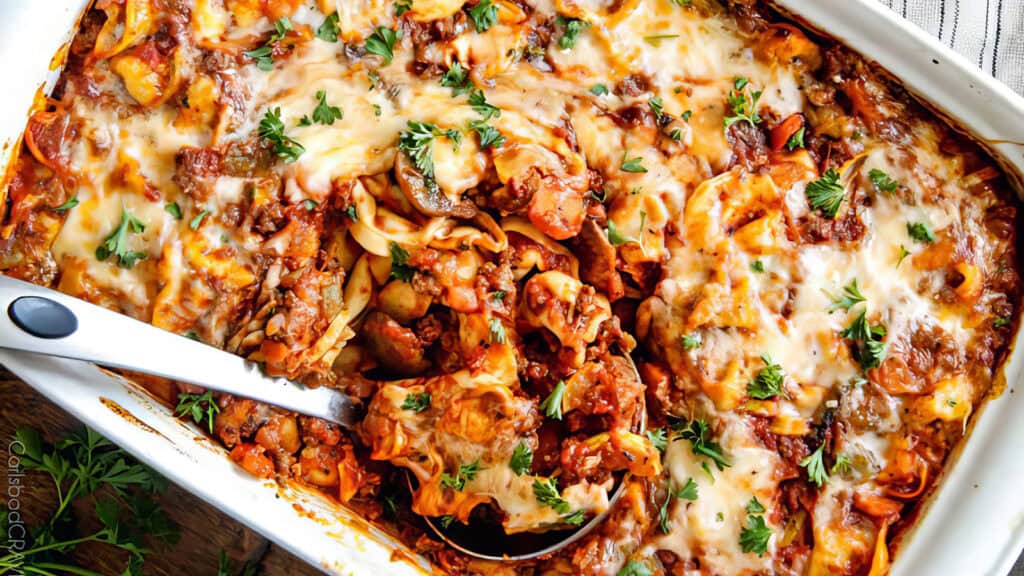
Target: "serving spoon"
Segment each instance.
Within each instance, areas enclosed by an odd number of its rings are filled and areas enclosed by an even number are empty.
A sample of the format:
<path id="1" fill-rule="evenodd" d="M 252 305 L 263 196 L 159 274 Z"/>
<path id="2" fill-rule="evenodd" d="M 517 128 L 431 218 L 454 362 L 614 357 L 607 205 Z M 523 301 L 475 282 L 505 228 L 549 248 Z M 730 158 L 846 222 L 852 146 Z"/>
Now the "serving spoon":
<path id="1" fill-rule="evenodd" d="M 354 403 L 345 393 L 327 387 L 309 388 L 284 378 L 265 376 L 257 364 L 238 356 L 50 289 L 0 275 L 0 348 L 37 355 L 61 357 L 111 367 L 158 376 L 237 396 L 248 398 L 302 414 L 323 419 L 350 429 L 358 422 Z M 465 525 L 454 523 L 444 528 L 437 519 L 424 518 L 425 522 L 437 536 L 454 548 L 474 557 L 501 561 L 524 560 L 556 552 L 578 540 L 598 526 L 607 514 L 607 510 L 576 528 L 535 533 L 506 534 L 498 523 L 475 521 Z M 624 475 L 619 473 L 609 501 L 609 511 L 625 490 Z M 623 356 L 635 374 L 636 368 L 628 354 Z M 638 428 L 645 428 L 642 410 Z"/>

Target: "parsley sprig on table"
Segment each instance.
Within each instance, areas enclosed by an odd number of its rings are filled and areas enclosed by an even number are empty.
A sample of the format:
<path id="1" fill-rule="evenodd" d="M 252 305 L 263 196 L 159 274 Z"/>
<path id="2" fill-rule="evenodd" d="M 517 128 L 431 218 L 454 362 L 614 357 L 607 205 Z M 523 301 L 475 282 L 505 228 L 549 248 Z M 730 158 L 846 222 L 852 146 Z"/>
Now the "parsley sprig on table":
<path id="1" fill-rule="evenodd" d="M 163 492 L 168 485 L 165 480 L 89 428 L 74 432 L 52 446 L 44 443 L 38 431 L 24 427 L 17 430 L 12 449 L 26 470 L 43 472 L 51 477 L 57 493 L 57 508 L 46 523 L 33 529 L 24 549 L 14 549 L 7 528 L 9 517 L 6 513 L 0 516 L 3 533 L 0 544 L 8 553 L 0 558 L 0 574 L 34 574 L 45 576 L 66 573 L 88 576 L 99 576 L 96 572 L 73 565 L 66 557 L 78 546 L 89 541 L 119 548 L 130 554 L 124 576 L 139 576 L 148 549 L 143 540 L 144 533 L 169 544 L 175 544 L 179 537 L 178 530 L 152 500 L 152 495 Z M 74 534 L 70 508 L 73 501 L 88 497 L 94 501 L 94 511 L 100 524 L 99 528 L 83 536 Z M 101 490 L 105 493 L 101 496 L 96 493 Z"/>

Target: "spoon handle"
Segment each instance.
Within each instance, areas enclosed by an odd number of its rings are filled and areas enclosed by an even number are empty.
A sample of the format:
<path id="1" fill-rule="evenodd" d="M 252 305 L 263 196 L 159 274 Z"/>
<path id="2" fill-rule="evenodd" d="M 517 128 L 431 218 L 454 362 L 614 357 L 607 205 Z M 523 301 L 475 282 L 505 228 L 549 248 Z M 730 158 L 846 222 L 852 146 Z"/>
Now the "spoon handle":
<path id="1" fill-rule="evenodd" d="M 351 427 L 355 420 L 353 404 L 345 394 L 325 387 L 310 389 L 286 379 L 265 376 L 256 364 L 235 355 L 55 291 L 0 275 L 0 348 L 37 354 L 75 359 L 102 365 L 155 375 L 234 395 L 245 397 Z"/>

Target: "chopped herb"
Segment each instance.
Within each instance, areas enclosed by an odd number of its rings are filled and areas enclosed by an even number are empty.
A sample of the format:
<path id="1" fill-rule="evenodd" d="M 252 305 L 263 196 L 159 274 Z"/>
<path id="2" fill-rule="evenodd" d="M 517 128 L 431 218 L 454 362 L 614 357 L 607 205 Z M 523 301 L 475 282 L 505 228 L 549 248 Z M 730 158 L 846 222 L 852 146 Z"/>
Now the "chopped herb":
<path id="1" fill-rule="evenodd" d="M 753 496 L 746 506 L 746 510 L 748 514 L 761 514 L 765 513 L 766 509 L 759 501 L 756 496 Z"/>
<path id="2" fill-rule="evenodd" d="M 727 96 L 727 102 L 732 112 L 724 118 L 724 125 L 726 129 L 738 122 L 745 121 L 754 126 L 762 121 L 757 111 L 758 102 L 762 94 L 762 91 L 755 91 L 749 94 L 746 89 L 749 82 L 745 77 L 737 77 L 734 81 L 734 86 Z"/>
<path id="3" fill-rule="evenodd" d="M 473 86 L 469 79 L 466 69 L 462 66 L 460 62 L 455 61 L 442 77 L 440 82 L 441 86 L 452 88 L 452 96 L 457 97 L 473 90 Z"/>
<path id="4" fill-rule="evenodd" d="M 999 328 L 1007 326 L 1010 324 L 1010 319 L 1003 317 L 998 317 L 993 320 L 992 326 L 996 328 Z"/>
<path id="5" fill-rule="evenodd" d="M 292 23 L 288 17 L 282 17 L 274 22 L 275 32 L 271 35 L 263 46 L 252 50 L 245 51 L 244 54 L 256 62 L 257 68 L 264 71 L 271 71 L 273 68 L 273 49 L 278 42 L 284 39 L 288 32 L 293 30 Z"/>
<path id="6" fill-rule="evenodd" d="M 497 23 L 497 7 L 493 5 L 492 0 L 481 0 L 475 5 L 469 8 L 469 14 L 471 20 L 472 20 L 477 31 L 481 33 L 486 31 Z"/>
<path id="7" fill-rule="evenodd" d="M 442 487 L 450 488 L 456 491 L 462 491 L 468 481 L 472 481 L 476 477 L 477 473 L 481 470 L 479 460 L 467 465 L 460 465 L 458 470 L 455 476 L 451 476 L 446 472 L 442 473 L 441 479 L 440 483 Z"/>
<path id="8" fill-rule="evenodd" d="M 505 137 L 497 130 L 482 120 L 474 120 L 469 122 L 469 128 L 477 133 L 481 149 L 494 148 L 501 148 L 505 142 Z"/>
<path id="9" fill-rule="evenodd" d="M 279 157 L 284 159 L 286 163 L 293 163 L 305 152 L 305 148 L 297 141 L 284 133 L 285 127 L 281 117 L 281 112 L 279 107 L 267 109 L 264 116 L 259 125 L 258 132 L 259 137 L 273 145 L 273 152 Z"/>
<path id="10" fill-rule="evenodd" d="M 410 410 L 416 413 L 420 413 L 431 407 L 431 393 L 423 393 L 409 393 L 405 398 L 401 406 L 402 410 Z"/>
<path id="11" fill-rule="evenodd" d="M 740 535 L 740 543 L 742 551 L 746 553 L 757 553 L 759 557 L 764 555 L 767 551 L 768 543 L 772 533 L 771 529 L 766 526 L 763 516 L 757 515 L 748 515 L 746 527 L 743 528 Z"/>
<path id="12" fill-rule="evenodd" d="M 315 35 L 317 38 L 327 42 L 337 42 L 340 31 L 338 26 L 339 16 L 338 12 L 334 12 L 326 17 L 324 21 L 317 29 Z"/>
<path id="13" fill-rule="evenodd" d="M 760 259 L 754 260 L 751 264 L 751 268 L 754 272 L 759 273 L 765 273 L 765 268 L 764 263 Z"/>
<path id="14" fill-rule="evenodd" d="M 489 120 L 493 118 L 497 118 L 501 116 L 501 112 L 499 108 L 486 102 L 486 96 L 482 90 L 473 90 L 470 94 L 468 100 L 473 110 L 482 116 L 484 120 Z"/>
<path id="15" fill-rule="evenodd" d="M 380 76 L 376 71 L 370 70 L 367 74 L 369 81 L 369 86 L 368 91 L 372 91 L 380 86 Z"/>
<path id="16" fill-rule="evenodd" d="M 170 215 L 177 220 L 181 220 L 183 216 L 179 205 L 175 202 L 165 204 L 164 209 Z"/>
<path id="17" fill-rule="evenodd" d="M 489 342 L 493 343 L 502 344 L 506 343 L 506 336 L 505 327 L 499 318 L 491 318 L 489 321 Z"/>
<path id="18" fill-rule="evenodd" d="M 312 118 L 314 122 L 324 125 L 333 125 L 335 120 L 341 120 L 343 117 L 343 112 L 338 106 L 331 106 L 327 104 L 326 99 L 327 94 L 325 90 L 321 90 L 316 93 L 318 104 L 314 110 Z"/>
<path id="19" fill-rule="evenodd" d="M 563 523 L 571 525 L 578 526 L 582 524 L 585 518 L 586 514 L 585 510 L 579 510 L 563 516 L 561 519 Z"/>
<path id="20" fill-rule="evenodd" d="M 702 340 L 699 334 L 695 333 L 688 334 L 684 334 L 681 338 L 682 347 L 686 350 L 694 350 L 700 348 L 702 344 Z"/>
<path id="21" fill-rule="evenodd" d="M 805 146 L 804 138 L 805 132 L 805 127 L 802 127 L 788 139 L 785 145 L 787 150 L 792 151 L 797 148 L 804 148 Z"/>
<path id="22" fill-rule="evenodd" d="M 445 137 L 450 140 L 453 144 L 453 149 L 457 152 L 459 151 L 462 141 L 462 133 L 455 129 L 446 129 L 444 132 Z"/>
<path id="23" fill-rule="evenodd" d="M 616 574 L 616 576 L 652 576 L 652 571 L 645 565 L 637 561 L 630 561 L 621 569 Z"/>
<path id="24" fill-rule="evenodd" d="M 382 110 L 379 104 L 373 104 L 374 115 L 379 118 L 382 114 Z"/>
<path id="25" fill-rule="evenodd" d="M 350 205 L 343 211 L 353 222 L 357 222 L 359 220 L 357 211 L 355 205 Z"/>
<path id="26" fill-rule="evenodd" d="M 847 311 L 857 304 L 867 300 L 860 291 L 855 277 L 851 282 L 844 286 L 841 295 L 835 295 L 823 290 L 826 296 L 830 298 L 832 302 L 826 309 L 829 314 L 841 309 Z"/>
<path id="27" fill-rule="evenodd" d="M 499 302 L 503 301 L 506 295 L 506 291 L 502 290 L 497 290 L 490 295 L 490 300 L 494 302 Z"/>
<path id="28" fill-rule="evenodd" d="M 410 158 L 426 179 L 433 180 L 434 176 L 434 166 L 432 156 L 433 140 L 443 134 L 434 124 L 412 121 L 407 122 L 408 130 L 401 132 L 399 136 L 398 148 Z"/>
<path id="29" fill-rule="evenodd" d="M 664 111 L 664 103 L 660 97 L 655 96 L 648 100 L 648 105 L 651 110 L 655 115 L 656 121 L 660 123 L 665 116 Z"/>
<path id="30" fill-rule="evenodd" d="M 202 209 L 197 215 L 190 220 L 189 224 L 189 228 L 194 231 L 198 230 L 201 224 L 204 219 L 210 212 L 206 209 Z"/>
<path id="31" fill-rule="evenodd" d="M 188 330 L 183 336 L 192 340 L 199 342 L 201 342 L 201 340 L 197 333 L 193 330 Z"/>
<path id="32" fill-rule="evenodd" d="M 669 138 L 674 141 L 678 142 L 682 140 L 682 130 L 679 128 L 673 128 L 669 134 Z"/>
<path id="33" fill-rule="evenodd" d="M 77 193 L 62 204 L 54 209 L 57 212 L 64 212 L 70 210 L 80 204 L 77 198 Z"/>
<path id="34" fill-rule="evenodd" d="M 679 431 L 679 438 L 689 441 L 694 454 L 707 457 L 715 463 L 719 470 L 723 470 L 732 464 L 723 455 L 721 446 L 710 439 L 710 430 L 707 422 L 701 419 L 696 419 L 691 421 Z"/>
<path id="35" fill-rule="evenodd" d="M 174 413 L 180 417 L 190 415 L 195 423 L 201 425 L 205 421 L 208 429 L 211 434 L 214 432 L 214 421 L 216 414 L 220 413 L 220 408 L 212 396 L 212 391 L 207 391 L 202 394 L 179 394 L 177 398 L 177 405 Z"/>
<path id="36" fill-rule="evenodd" d="M 935 237 L 928 223 L 918 222 L 908 223 L 907 228 L 908 235 L 914 240 L 921 243 L 932 243 L 935 241 Z"/>
<path id="37" fill-rule="evenodd" d="M 820 210 L 824 217 L 834 219 L 845 198 L 845 191 L 843 186 L 840 182 L 840 176 L 838 172 L 829 168 L 821 178 L 808 184 L 805 191 L 811 207 L 816 210 Z"/>
<path id="38" fill-rule="evenodd" d="M 668 442 L 666 430 L 663 428 L 657 428 L 655 429 L 649 429 L 645 431 L 645 435 L 651 443 L 659 452 L 663 452 L 666 450 Z"/>
<path id="39" fill-rule="evenodd" d="M 862 310 L 849 327 L 841 331 L 841 337 L 854 341 L 854 356 L 865 370 L 871 369 L 879 366 L 886 356 L 888 346 L 882 341 L 887 332 L 883 325 L 869 326 L 866 319 L 866 310 Z"/>
<path id="40" fill-rule="evenodd" d="M 891 179 L 884 171 L 877 169 L 873 169 L 869 171 L 869 178 L 876 189 L 887 194 L 891 194 L 897 190 L 899 183 Z"/>
<path id="41" fill-rule="evenodd" d="M 303 206 L 307 211 L 312 211 L 316 209 L 319 205 L 317 201 L 310 199 L 305 199 L 301 202 Z"/>
<path id="42" fill-rule="evenodd" d="M 606 85 L 598 83 L 600 84 L 596 84 L 590 88 L 590 92 L 596 96 L 602 96 L 608 94 L 609 90 Z"/>
<path id="43" fill-rule="evenodd" d="M 412 278 L 415 271 L 412 267 L 408 266 L 408 260 L 409 256 L 408 252 L 395 242 L 391 242 L 389 248 L 392 261 L 391 266 L 390 277 L 397 279 L 404 282 L 409 282 Z"/>
<path id="44" fill-rule="evenodd" d="M 824 443 L 822 443 L 814 452 L 799 462 L 799 466 L 806 469 L 809 481 L 813 482 L 819 488 L 828 481 L 828 475 L 824 464 L 823 457 Z"/>
<path id="45" fill-rule="evenodd" d="M 764 400 L 770 399 L 780 395 L 787 396 L 783 387 L 784 383 L 784 375 L 780 365 L 774 364 L 768 354 L 762 354 L 761 359 L 765 366 L 757 374 L 755 378 L 748 383 L 747 388 L 748 395 L 755 399 Z"/>
<path id="46" fill-rule="evenodd" d="M 609 218 L 607 221 L 608 226 L 607 235 L 609 242 L 614 246 L 620 246 L 632 242 L 637 242 L 629 237 L 624 236 L 618 228 L 614 221 Z"/>
<path id="47" fill-rule="evenodd" d="M 680 117 L 686 122 L 688 122 L 691 118 L 693 113 L 692 110 L 685 110 Z"/>
<path id="48" fill-rule="evenodd" d="M 113 254 L 117 260 L 117 266 L 128 269 L 133 267 L 137 261 L 148 257 L 147 252 L 130 250 L 128 246 L 128 233 L 142 233 L 145 229 L 145 225 L 131 214 L 122 206 L 121 220 L 117 228 L 106 237 L 101 245 L 96 248 L 95 253 L 97 259 L 101 261 L 105 260 Z"/>
<path id="49" fill-rule="evenodd" d="M 563 34 L 559 40 L 558 45 L 561 50 L 568 50 L 574 48 L 581 33 L 591 26 L 590 24 L 580 19 L 560 16 L 556 17 L 557 24 L 563 27 Z"/>
<path id="50" fill-rule="evenodd" d="M 569 503 L 565 500 L 561 498 L 557 485 L 557 480 L 553 478 L 544 479 L 536 478 L 533 484 L 533 492 L 537 501 L 540 505 L 547 506 L 551 508 L 560 514 L 565 514 L 569 513 Z"/>
<path id="51" fill-rule="evenodd" d="M 658 46 L 661 40 L 679 38 L 679 35 L 675 34 L 661 34 L 657 35 L 651 35 L 643 37 L 644 41 L 653 46 Z"/>
<path id="52" fill-rule="evenodd" d="M 689 478 L 683 488 L 673 491 L 670 484 L 667 496 L 659 509 L 659 525 L 662 533 L 668 534 L 670 530 L 668 523 L 668 508 L 672 499 L 683 499 L 693 501 L 698 498 L 698 486 L 693 478 Z"/>
<path id="53" fill-rule="evenodd" d="M 849 471 L 852 463 L 850 458 L 844 454 L 839 454 L 836 458 L 831 470 L 831 474 L 844 474 Z"/>
<path id="54" fill-rule="evenodd" d="M 634 173 L 645 173 L 648 171 L 642 164 L 643 157 L 635 157 L 631 159 L 628 159 L 628 149 L 624 154 L 620 168 L 623 172 Z"/>
<path id="55" fill-rule="evenodd" d="M 443 529 L 448 529 L 455 519 L 454 515 L 445 515 L 440 517 L 439 523 Z"/>
<path id="56" fill-rule="evenodd" d="M 560 380 L 549 395 L 538 407 L 544 411 L 546 416 L 562 421 L 562 399 L 566 389 L 566 385 L 564 381 Z"/>
<path id="57" fill-rule="evenodd" d="M 533 454 L 532 450 L 526 442 L 520 441 L 515 448 L 509 463 L 509 466 L 516 475 L 523 475 L 529 472 L 532 466 Z"/>
<path id="58" fill-rule="evenodd" d="M 401 38 L 402 34 L 401 30 L 393 30 L 384 26 L 378 26 L 370 37 L 367 38 L 364 46 L 367 52 L 383 57 L 385 65 L 389 65 L 392 61 L 394 56 L 394 46 L 397 40 Z"/>
<path id="59" fill-rule="evenodd" d="M 395 0 L 394 5 L 394 13 L 396 18 L 400 17 L 412 9 L 413 5 L 413 0 Z"/>

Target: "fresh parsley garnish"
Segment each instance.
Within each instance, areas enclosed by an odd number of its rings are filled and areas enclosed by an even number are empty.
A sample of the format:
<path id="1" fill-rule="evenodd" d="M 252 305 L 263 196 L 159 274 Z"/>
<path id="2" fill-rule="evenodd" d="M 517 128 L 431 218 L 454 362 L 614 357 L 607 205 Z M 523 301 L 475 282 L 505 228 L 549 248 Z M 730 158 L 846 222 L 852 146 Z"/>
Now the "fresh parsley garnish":
<path id="1" fill-rule="evenodd" d="M 326 17 L 324 21 L 317 29 L 315 35 L 317 38 L 327 42 L 337 42 L 340 31 L 338 25 L 339 15 L 336 11 Z"/>
<path id="2" fill-rule="evenodd" d="M 657 428 L 655 429 L 649 429 L 645 431 L 645 435 L 651 443 L 659 452 L 664 452 L 667 448 L 668 442 L 667 431 L 663 428 Z"/>
<path id="3" fill-rule="evenodd" d="M 148 257 L 147 252 L 130 250 L 128 244 L 128 233 L 142 233 L 145 229 L 145 225 L 131 214 L 122 204 L 121 221 L 116 229 L 108 235 L 95 251 L 96 258 L 101 261 L 105 260 L 112 255 L 116 258 L 118 267 L 129 269 L 133 267 L 137 261 Z"/>
<path id="4" fill-rule="evenodd" d="M 441 86 L 452 88 L 452 97 L 457 97 L 461 95 L 472 91 L 473 87 L 466 70 L 459 61 L 455 61 L 442 77 L 440 82 Z"/>
<path id="5" fill-rule="evenodd" d="M 855 277 L 851 282 L 844 286 L 840 295 L 835 295 L 823 290 L 826 296 L 830 298 L 832 302 L 826 309 L 829 314 L 841 309 L 847 311 L 857 304 L 867 300 L 860 291 Z"/>
<path id="6" fill-rule="evenodd" d="M 845 198 L 845 190 L 840 181 L 840 175 L 835 169 L 828 169 L 821 178 L 811 182 L 806 187 L 806 195 L 812 209 L 820 210 L 823 216 L 831 219 L 835 218 L 838 211 Z"/>
<path id="7" fill-rule="evenodd" d="M 269 71 L 273 70 L 273 51 L 276 44 L 280 41 L 284 39 L 288 32 L 293 30 L 292 23 L 288 17 L 282 17 L 274 22 L 275 31 L 269 38 L 263 46 L 250 50 L 244 52 L 245 55 L 255 61 L 258 69 L 265 71 Z"/>
<path id="8" fill-rule="evenodd" d="M 759 370 L 755 378 L 750 381 L 747 386 L 748 395 L 753 398 L 761 400 L 765 400 L 773 398 L 780 395 L 786 396 L 784 388 L 784 375 L 780 365 L 773 363 L 768 354 L 762 354 L 761 359 L 765 366 Z"/>
<path id="9" fill-rule="evenodd" d="M 355 205 L 349 205 L 344 211 L 347 217 L 354 222 L 358 222 L 359 218 L 358 217 L 358 213 L 356 209 Z"/>
<path id="10" fill-rule="evenodd" d="M 805 146 L 804 138 L 805 132 L 805 127 L 801 127 L 798 131 L 793 134 L 787 141 L 785 145 L 787 150 L 792 151 L 797 148 L 804 148 Z"/>
<path id="11" fill-rule="evenodd" d="M 491 318 L 488 325 L 489 331 L 489 343 L 505 344 L 506 340 L 506 336 L 505 327 L 499 318 Z"/>
<path id="12" fill-rule="evenodd" d="M 851 458 L 844 454 L 839 454 L 836 458 L 831 470 L 831 474 L 844 474 L 849 471 L 852 463 Z"/>
<path id="13" fill-rule="evenodd" d="M 556 16 L 556 23 L 563 28 L 563 33 L 558 42 L 559 48 L 565 50 L 572 49 L 576 44 L 581 33 L 591 26 L 590 24 L 582 20 L 575 18 L 560 16 Z"/>
<path id="14" fill-rule="evenodd" d="M 751 92 L 747 89 L 749 82 L 747 78 L 737 77 L 727 97 L 727 101 L 732 113 L 724 117 L 724 125 L 726 129 L 738 122 L 745 121 L 754 126 L 762 121 L 757 111 L 758 103 L 763 91 L 755 91 Z"/>
<path id="15" fill-rule="evenodd" d="M 211 434 L 214 432 L 214 422 L 216 415 L 220 412 L 220 408 L 212 396 L 212 391 L 207 391 L 202 394 L 178 394 L 177 403 L 174 413 L 180 417 L 190 415 L 196 424 L 201 425 L 206 421 L 206 426 Z"/>
<path id="16" fill-rule="evenodd" d="M 319 207 L 319 203 L 315 200 L 311 199 L 304 199 L 300 202 L 307 211 L 312 211 Z"/>
<path id="17" fill-rule="evenodd" d="M 629 562 L 625 565 L 616 574 L 616 576 L 652 576 L 653 572 L 646 565 L 634 560 Z"/>
<path id="18" fill-rule="evenodd" d="M 492 2 L 492 0 L 480 0 L 477 4 L 469 8 L 469 16 L 478 32 L 484 32 L 497 23 L 497 8 Z"/>
<path id="19" fill-rule="evenodd" d="M 377 55 L 384 59 L 385 65 L 389 65 L 392 61 L 394 57 L 394 46 L 397 40 L 401 39 L 402 35 L 402 30 L 393 30 L 384 26 L 378 26 L 371 35 L 365 42 L 364 47 L 367 52 Z"/>
<path id="20" fill-rule="evenodd" d="M 751 264 L 751 268 L 753 272 L 758 273 L 765 273 L 765 267 L 763 261 L 759 260 L 754 260 Z"/>
<path id="21" fill-rule="evenodd" d="M 700 348 L 702 344 L 702 340 L 699 334 L 695 333 L 691 333 L 682 335 L 681 340 L 682 347 L 686 350 L 694 350 Z"/>
<path id="22" fill-rule="evenodd" d="M 693 478 L 689 478 L 684 486 L 678 490 L 672 490 L 670 483 L 668 493 L 659 510 L 659 526 L 663 534 L 667 534 L 671 531 L 668 522 L 668 509 L 672 500 L 677 499 L 683 499 L 693 501 L 698 498 L 698 486 Z"/>
<path id="23" fill-rule="evenodd" d="M 408 265 L 409 253 L 398 244 L 392 241 L 389 246 L 390 255 L 392 260 L 391 264 L 390 277 L 397 279 L 404 282 L 410 282 L 416 270 Z"/>
<path id="24" fill-rule="evenodd" d="M 437 127 L 430 123 L 411 121 L 407 122 L 408 130 L 402 131 L 399 136 L 398 148 L 410 158 L 426 179 L 433 180 L 434 176 L 434 167 L 432 155 L 433 144 L 435 137 L 444 135 Z"/>
<path id="25" fill-rule="evenodd" d="M 664 111 L 664 103 L 660 97 L 654 96 L 656 97 L 651 97 L 648 101 L 648 105 L 651 110 L 655 115 L 656 121 L 660 124 L 662 120 L 665 116 Z"/>
<path id="26" fill-rule="evenodd" d="M 828 474 L 823 459 L 824 444 L 820 444 L 817 449 L 808 456 L 799 462 L 799 466 L 806 469 L 809 481 L 813 482 L 819 489 L 828 479 Z"/>
<path id="27" fill-rule="evenodd" d="M 333 125 L 334 121 L 343 119 L 343 112 L 340 107 L 328 105 L 326 100 L 327 94 L 325 90 L 319 90 L 316 94 L 318 103 L 313 112 L 312 118 L 313 122 L 325 125 Z"/>
<path id="28" fill-rule="evenodd" d="M 458 470 L 455 476 L 451 476 L 446 472 L 442 473 L 440 485 L 444 487 L 450 488 L 456 491 L 462 491 L 468 481 L 472 481 L 481 470 L 479 460 L 466 465 L 460 465 Z"/>
<path id="29" fill-rule="evenodd" d="M 753 496 L 746 506 L 745 508 L 748 514 L 761 514 L 765 513 L 766 509 L 759 501 L 756 496 Z"/>
<path id="30" fill-rule="evenodd" d="M 583 510 L 577 510 L 573 512 L 562 516 L 561 519 L 562 523 L 577 526 L 581 525 L 586 516 L 586 512 Z"/>
<path id="31" fill-rule="evenodd" d="M 477 134 L 478 136 L 481 149 L 494 148 L 501 148 L 505 142 L 505 138 L 499 131 L 482 120 L 474 120 L 469 122 L 469 128 Z"/>
<path id="32" fill-rule="evenodd" d="M 194 231 L 198 230 L 201 224 L 204 219 L 210 212 L 206 209 L 202 209 L 197 215 L 190 220 L 189 224 L 189 228 Z"/>
<path id="33" fill-rule="evenodd" d="M 907 232 L 910 237 L 917 242 L 924 243 L 933 243 L 935 240 L 935 236 L 929 225 L 923 222 L 907 223 Z"/>
<path id="34" fill-rule="evenodd" d="M 165 204 L 164 209 L 170 215 L 177 220 L 181 220 L 183 216 L 179 205 L 175 202 Z"/>
<path id="35" fill-rule="evenodd" d="M 68 211 L 80 204 L 77 198 L 77 193 L 62 204 L 54 209 L 57 213 Z"/>
<path id="36" fill-rule="evenodd" d="M 413 0 L 395 0 L 394 5 L 394 11 L 395 17 L 400 17 L 412 9 L 413 5 Z"/>
<path id="37" fill-rule="evenodd" d="M 410 410 L 416 413 L 420 413 L 430 408 L 431 404 L 431 394 L 424 392 L 422 393 L 409 393 L 405 398 L 401 406 L 402 410 Z"/>
<path id="38" fill-rule="evenodd" d="M 455 521 L 455 517 L 451 515 L 445 515 L 440 517 L 439 522 L 442 528 L 446 529 L 450 527 L 450 525 Z"/>
<path id="39" fill-rule="evenodd" d="M 897 263 L 896 267 L 899 268 L 905 258 L 910 255 L 909 251 L 903 244 L 899 244 L 899 251 Z"/>
<path id="40" fill-rule="evenodd" d="M 767 551 L 768 543 L 772 533 L 771 529 L 766 526 L 763 516 L 748 514 L 747 520 L 747 524 L 742 530 L 740 536 L 740 542 L 741 550 L 745 553 L 756 553 L 759 557 L 764 555 Z"/>
<path id="41" fill-rule="evenodd" d="M 631 159 L 628 158 L 628 150 L 624 153 L 620 168 L 623 172 L 634 173 L 645 173 L 648 171 L 642 164 L 643 157 L 635 157 Z"/>
<path id="42" fill-rule="evenodd" d="M 491 294 L 490 299 L 493 302 L 502 302 L 506 295 L 506 291 L 502 290 L 496 290 Z"/>
<path id="43" fill-rule="evenodd" d="M 564 381 L 560 380 L 546 399 L 540 404 L 539 408 L 544 411 L 546 416 L 559 420 L 561 420 L 563 415 L 561 406 L 562 402 L 562 398 L 566 389 L 566 385 Z"/>
<path id="44" fill-rule="evenodd" d="M 589 91 L 596 96 L 602 96 L 608 94 L 609 90 L 606 85 L 598 83 L 591 87 Z"/>
<path id="45" fill-rule="evenodd" d="M 281 118 L 281 111 L 279 107 L 274 108 L 268 108 L 259 124 L 258 133 L 259 137 L 271 144 L 274 154 L 289 163 L 295 162 L 306 150 L 299 142 L 285 134 L 285 126 Z"/>
<path id="46" fill-rule="evenodd" d="M 528 444 L 524 441 L 520 441 L 514 450 L 509 463 L 510 467 L 515 474 L 520 476 L 528 473 L 531 469 L 533 457 L 533 453 Z"/>
<path id="47" fill-rule="evenodd" d="M 621 231 L 610 217 L 607 221 L 608 226 L 607 231 L 607 237 L 610 243 L 614 246 L 619 246 L 636 241 L 621 233 Z"/>
<path id="48" fill-rule="evenodd" d="M 540 505 L 547 506 L 551 508 L 560 514 L 568 514 L 570 510 L 570 506 L 568 502 L 562 498 L 557 486 L 557 480 L 553 478 L 544 479 L 536 478 L 533 484 L 533 492 L 537 501 Z"/>
<path id="49" fill-rule="evenodd" d="M 896 191 L 899 186 L 898 182 L 891 179 L 884 171 L 877 169 L 871 169 L 869 172 L 869 179 L 877 190 L 887 194 L 891 194 Z"/>
<path id="50" fill-rule="evenodd" d="M 482 90 L 477 89 L 471 91 L 468 101 L 473 110 L 482 116 L 484 120 L 489 120 L 493 118 L 497 118 L 501 116 L 501 110 L 497 107 L 488 103 L 485 95 Z"/>
<path id="51" fill-rule="evenodd" d="M 854 356 L 865 370 L 878 367 L 885 358 L 887 351 L 887 345 L 882 341 L 888 332 L 883 325 L 870 326 L 866 319 L 866 308 L 856 317 L 849 327 L 841 331 L 840 336 L 854 342 Z"/>
<path id="52" fill-rule="evenodd" d="M 1010 324 L 1010 320 L 1005 317 L 998 317 L 993 320 L 992 325 L 995 328 L 999 328 L 1007 326 Z"/>
<path id="53" fill-rule="evenodd" d="M 644 36 L 643 39 L 646 43 L 656 47 L 659 46 L 662 40 L 670 39 L 679 38 L 679 34 L 659 34 L 657 35 L 652 35 Z"/>
<path id="54" fill-rule="evenodd" d="M 700 456 L 704 456 L 710 459 L 715 463 L 719 470 L 723 470 L 732 465 L 722 452 L 721 446 L 710 438 L 710 428 L 706 421 L 702 419 L 695 419 L 686 424 L 679 432 L 679 438 L 690 442 L 693 453 Z"/>

